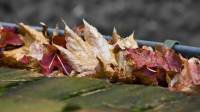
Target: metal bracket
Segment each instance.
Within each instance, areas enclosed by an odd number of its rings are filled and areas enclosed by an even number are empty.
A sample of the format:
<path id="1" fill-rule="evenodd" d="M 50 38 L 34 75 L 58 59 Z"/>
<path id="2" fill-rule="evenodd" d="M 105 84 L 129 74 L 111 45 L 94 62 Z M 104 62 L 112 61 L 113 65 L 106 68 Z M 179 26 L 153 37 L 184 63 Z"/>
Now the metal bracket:
<path id="1" fill-rule="evenodd" d="M 179 41 L 175 40 L 165 40 L 163 44 L 164 44 L 165 47 L 172 48 L 176 45 L 179 45 L 181 43 Z"/>

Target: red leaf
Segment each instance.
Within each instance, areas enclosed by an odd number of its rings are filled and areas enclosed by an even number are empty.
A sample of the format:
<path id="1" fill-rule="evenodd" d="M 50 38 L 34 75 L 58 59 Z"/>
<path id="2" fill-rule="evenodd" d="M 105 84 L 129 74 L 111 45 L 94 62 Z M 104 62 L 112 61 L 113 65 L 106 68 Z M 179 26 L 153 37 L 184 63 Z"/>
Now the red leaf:
<path id="1" fill-rule="evenodd" d="M 175 52 L 173 49 L 170 49 L 162 46 L 158 46 L 157 48 L 156 46 L 156 50 L 159 52 L 161 52 L 165 59 L 168 64 L 169 68 L 169 71 L 181 72 L 182 68 L 182 65 L 183 63 L 181 59 L 180 55 L 179 55 L 176 53 Z"/>
<path id="2" fill-rule="evenodd" d="M 64 59 L 62 55 L 57 53 L 57 51 L 51 52 L 54 50 L 50 50 L 52 51 L 50 52 L 45 53 L 41 61 L 39 62 L 42 69 L 42 71 L 41 72 L 46 75 L 48 75 L 54 71 L 52 70 L 58 70 L 63 73 L 67 75 L 71 72 L 72 68 L 71 67 L 68 63 L 68 61 Z"/>
<path id="3" fill-rule="evenodd" d="M 169 85 L 169 89 L 173 91 L 182 91 L 187 92 L 191 91 L 191 88 L 189 88 L 193 85 L 192 82 L 190 71 L 189 66 L 188 60 L 184 58 L 182 58 L 183 64 L 183 68 L 181 72 L 181 73 L 176 74 L 175 76 L 171 81 Z"/>
<path id="4" fill-rule="evenodd" d="M 25 54 L 21 60 L 20 58 L 20 62 L 23 64 L 28 64 L 30 61 L 30 57 L 29 56 L 25 56 Z"/>
<path id="5" fill-rule="evenodd" d="M 191 77 L 192 80 L 194 85 L 200 85 L 200 60 L 199 60 L 196 58 L 192 58 L 188 60 L 189 67 L 188 65 L 189 69 L 189 70 Z"/>
<path id="6" fill-rule="evenodd" d="M 128 49 L 127 52 L 128 52 L 126 56 L 128 60 L 134 61 L 132 62 L 135 63 L 136 68 L 139 69 L 145 67 L 145 66 L 149 68 L 161 68 L 167 71 L 178 72 L 182 71 L 181 70 L 181 64 L 182 66 L 181 60 L 174 52 L 170 51 L 168 51 L 165 53 L 164 54 L 158 51 L 152 51 L 140 48 L 136 48 L 138 49 Z"/>
<path id="7" fill-rule="evenodd" d="M 128 51 L 127 57 L 126 55 L 127 59 L 131 60 L 135 63 L 136 67 L 136 68 L 140 69 L 138 68 L 143 68 L 145 66 L 152 68 L 155 67 L 161 67 L 165 69 L 168 69 L 168 66 L 161 53 L 157 52 L 155 52 L 148 50 L 140 48 L 136 48 L 138 49 L 130 49 L 126 50 Z"/>
<path id="8" fill-rule="evenodd" d="M 1 36 L 0 41 L 0 48 L 6 47 L 8 45 L 19 46 L 23 44 L 23 42 L 18 35 L 15 30 L 16 29 L 6 28 L 2 28 L 4 29 L 0 29 L 0 38 Z"/>

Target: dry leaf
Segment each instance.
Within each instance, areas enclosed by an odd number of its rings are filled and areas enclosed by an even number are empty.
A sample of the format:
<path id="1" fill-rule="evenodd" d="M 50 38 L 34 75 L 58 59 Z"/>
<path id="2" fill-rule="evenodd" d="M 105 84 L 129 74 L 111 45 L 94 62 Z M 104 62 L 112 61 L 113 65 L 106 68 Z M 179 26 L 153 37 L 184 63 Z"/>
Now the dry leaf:
<path id="1" fill-rule="evenodd" d="M 134 33 L 132 33 L 132 34 L 125 38 L 123 38 L 119 40 L 118 39 L 117 46 L 118 44 L 120 48 L 124 50 L 125 49 L 130 48 L 135 49 L 133 48 L 138 48 L 138 45 L 135 39 L 134 38 Z"/>
<path id="2" fill-rule="evenodd" d="M 19 28 L 20 32 L 24 34 L 23 38 L 24 36 L 23 40 L 27 46 L 28 46 L 34 42 L 36 41 L 37 42 L 44 44 L 49 44 L 49 40 L 44 36 L 42 32 L 39 32 L 29 26 L 24 24 L 25 23 L 19 23 Z"/>
<path id="3" fill-rule="evenodd" d="M 82 38 L 80 37 L 74 32 L 65 24 L 65 32 L 66 36 L 65 38 L 67 42 L 66 47 L 66 49 L 60 46 L 54 44 L 55 47 L 62 53 L 63 53 L 66 59 L 69 60 L 69 63 L 75 71 L 79 73 L 88 72 L 95 72 L 95 68 L 96 68 L 98 64 L 98 59 L 97 61 L 96 57 L 91 50 L 91 48 L 89 44 L 82 40 Z"/>
<path id="4" fill-rule="evenodd" d="M 113 45 L 116 44 L 121 37 L 119 36 L 115 27 L 114 27 L 112 35 L 112 39 L 110 41 L 109 39 L 109 44 Z"/>
<path id="5" fill-rule="evenodd" d="M 23 24 L 24 23 L 20 23 L 19 25 L 19 29 L 22 34 L 19 34 L 19 35 L 21 39 L 24 43 L 24 45 L 22 47 L 11 50 L 5 51 L 3 52 L 4 60 L 8 60 L 10 59 L 14 60 L 9 62 L 4 61 L 4 63 L 1 63 L 6 65 L 8 62 L 10 66 L 14 66 L 16 63 L 24 67 L 25 65 L 21 63 L 21 59 L 23 62 L 23 57 L 26 56 L 31 57 L 38 60 L 41 60 L 43 56 L 44 52 L 47 49 L 44 46 L 44 44 L 49 44 L 48 39 L 45 38 L 41 32 L 39 32 L 32 28 L 28 26 Z M 38 65 L 36 64 L 32 64 L 37 66 L 33 66 L 33 68 L 36 67 L 37 69 Z M 33 63 L 35 63 L 34 60 Z"/>
<path id="6" fill-rule="evenodd" d="M 125 38 L 121 38 L 119 34 L 116 32 L 116 28 L 113 32 L 113 37 L 111 38 L 117 38 L 118 40 L 115 45 L 115 49 L 117 46 L 118 50 L 116 52 L 115 50 L 115 55 L 118 65 L 118 69 L 119 69 L 121 73 L 120 75 L 126 77 L 124 76 L 128 76 L 131 75 L 133 68 L 131 64 L 131 63 L 128 62 L 125 57 L 127 52 L 126 53 L 126 49 L 131 49 L 131 48 L 133 49 L 138 47 L 138 46 L 135 40 L 134 39 L 133 34 L 132 34 L 129 36 Z"/>
<path id="7" fill-rule="evenodd" d="M 184 67 L 181 73 L 176 75 L 176 76 L 171 82 L 169 86 L 170 90 L 180 91 L 187 92 L 196 92 L 200 90 L 199 88 L 200 84 L 200 60 L 196 58 L 191 58 L 188 60 L 184 58 L 181 59 L 184 61 Z"/>
<path id="8" fill-rule="evenodd" d="M 117 65 L 117 63 L 114 56 L 113 49 L 114 49 L 112 45 L 110 45 L 106 39 L 105 39 L 101 33 L 99 33 L 97 29 L 88 23 L 84 20 L 83 21 L 85 26 L 84 31 L 84 38 L 86 41 L 87 42 L 91 45 L 93 53 L 97 56 L 107 64 Z"/>
<path id="9" fill-rule="evenodd" d="M 189 69 L 192 81 L 194 85 L 200 85 L 200 60 L 196 58 L 192 57 L 194 58 L 190 58 L 188 61 L 189 65 Z"/>
<path id="10" fill-rule="evenodd" d="M 76 27 L 75 31 L 71 30 L 65 23 L 65 36 L 58 36 L 58 26 L 51 39 L 47 39 L 47 25 L 43 23 L 43 32 L 39 32 L 28 26 L 22 23 L 19 24 L 19 34 L 15 31 L 0 29 L 0 65 L 3 66 L 30 68 L 41 72 L 47 76 L 59 77 L 64 75 L 80 77 L 93 77 L 110 79 L 113 82 L 119 82 L 152 85 L 157 85 L 170 88 L 170 90 L 188 92 L 200 90 L 200 60 L 196 58 L 186 59 L 171 49 L 159 46 L 154 49 L 151 47 L 145 46 L 139 47 L 134 37 L 134 33 L 125 38 L 121 38 L 118 34 L 115 28 L 114 28 L 111 40 L 107 41 L 103 36 L 95 27 L 83 20 L 84 25 Z M 12 45 L 14 49 L 9 50 L 5 47 Z"/>
<path id="11" fill-rule="evenodd" d="M 0 48 L 4 48 L 8 46 L 9 45 L 15 46 L 19 46 L 23 45 L 23 41 L 22 41 L 17 33 L 15 28 L 0 28 Z"/>

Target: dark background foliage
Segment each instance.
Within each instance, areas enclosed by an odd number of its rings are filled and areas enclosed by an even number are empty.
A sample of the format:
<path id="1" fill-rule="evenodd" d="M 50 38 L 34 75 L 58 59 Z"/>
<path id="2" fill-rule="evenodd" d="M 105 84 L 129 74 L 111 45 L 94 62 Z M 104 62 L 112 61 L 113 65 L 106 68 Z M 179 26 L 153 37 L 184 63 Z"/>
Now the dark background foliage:
<path id="1" fill-rule="evenodd" d="M 128 35 L 134 31 L 136 35 L 136 38 L 148 40 L 163 41 L 167 39 L 175 39 L 180 41 L 184 44 L 195 46 L 200 46 L 200 9 L 200 0 L 0 0 L 0 21 L 11 22 L 24 22 L 28 24 L 37 25 L 41 21 L 48 23 L 49 26 L 53 27 L 58 22 L 60 22 L 60 17 L 64 18 L 67 23 L 71 26 L 78 24 L 83 17 L 90 23 L 97 27 L 103 34 L 111 34 L 113 27 L 115 26 L 123 37 Z"/>

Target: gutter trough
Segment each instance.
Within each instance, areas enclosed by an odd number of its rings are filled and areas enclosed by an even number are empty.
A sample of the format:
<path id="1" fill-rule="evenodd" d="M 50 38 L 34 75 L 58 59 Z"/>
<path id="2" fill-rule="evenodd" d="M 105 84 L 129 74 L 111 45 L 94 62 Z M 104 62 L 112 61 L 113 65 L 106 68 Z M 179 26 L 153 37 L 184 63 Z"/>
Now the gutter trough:
<path id="1" fill-rule="evenodd" d="M 172 48 L 177 52 L 182 54 L 183 56 L 192 57 L 199 57 L 200 55 L 200 47 L 186 46 L 188 45 L 175 44 Z M 150 41 L 142 40 L 136 40 L 137 42 L 140 46 L 144 45 L 154 47 L 158 45 L 163 45 L 163 43 L 161 42 Z M 17 28 L 18 28 L 18 25 L 13 23 L 1 22 L 0 21 L 0 26 L 6 27 Z M 36 26 L 30 26 L 33 28 L 39 31 L 42 31 L 43 29 L 42 27 Z M 52 28 L 48 28 L 48 33 L 51 34 L 53 34 L 51 33 L 55 30 Z M 59 35 L 64 35 L 64 30 L 60 30 L 58 31 Z M 104 35 L 104 38 L 108 40 L 111 39 L 111 36 Z"/>

